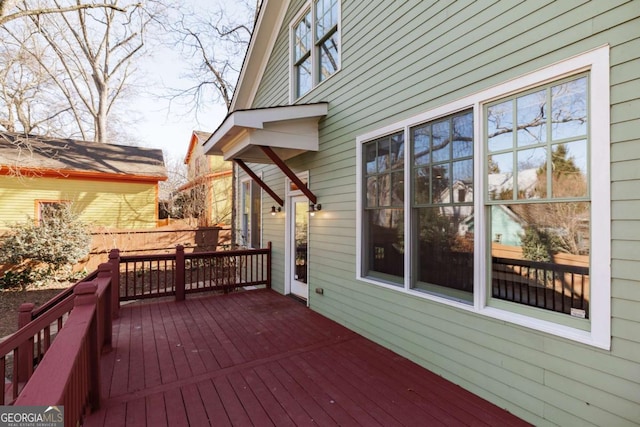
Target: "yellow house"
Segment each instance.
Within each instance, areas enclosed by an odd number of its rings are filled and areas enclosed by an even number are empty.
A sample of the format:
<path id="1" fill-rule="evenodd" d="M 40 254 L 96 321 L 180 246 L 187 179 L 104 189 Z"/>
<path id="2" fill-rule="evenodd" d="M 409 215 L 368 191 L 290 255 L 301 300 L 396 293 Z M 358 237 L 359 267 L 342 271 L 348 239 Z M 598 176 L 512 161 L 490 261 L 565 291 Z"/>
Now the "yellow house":
<path id="1" fill-rule="evenodd" d="M 162 151 L 157 149 L 96 143 L 92 142 L 1 132 L 0 137 L 0 230 L 29 219 L 38 219 L 48 206 L 70 202 L 82 221 L 90 225 L 123 229 L 156 228 L 158 216 L 158 194 L 159 182 L 167 179 Z"/>
<path id="2" fill-rule="evenodd" d="M 185 215 L 198 218 L 198 226 L 230 225 L 232 216 L 232 163 L 223 160 L 222 156 L 206 156 L 203 151 L 203 143 L 210 137 L 210 133 L 199 131 L 193 131 L 187 153 L 184 162 L 187 166 L 187 183 L 179 188 L 184 200 L 183 210 Z"/>

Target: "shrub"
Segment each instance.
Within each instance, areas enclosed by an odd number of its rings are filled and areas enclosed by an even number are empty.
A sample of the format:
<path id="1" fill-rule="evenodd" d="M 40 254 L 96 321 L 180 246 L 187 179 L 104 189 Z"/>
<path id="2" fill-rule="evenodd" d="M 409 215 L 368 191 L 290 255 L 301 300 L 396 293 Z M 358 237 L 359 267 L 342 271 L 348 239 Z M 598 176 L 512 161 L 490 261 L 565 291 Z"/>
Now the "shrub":
<path id="1" fill-rule="evenodd" d="M 47 210 L 43 212 L 43 218 L 37 222 L 31 220 L 14 226 L 13 231 L 0 242 L 0 261 L 20 266 L 20 271 L 26 271 L 36 265 L 45 264 L 47 273 L 54 276 L 64 268 L 73 265 L 89 253 L 91 238 L 88 227 L 78 219 L 77 215 L 73 212 L 70 204 L 61 203 L 54 206 L 48 206 Z"/>
<path id="2" fill-rule="evenodd" d="M 24 289 L 33 281 L 33 274 L 30 268 L 25 268 L 24 270 L 18 271 L 7 271 L 1 279 L 0 277 L 0 289 L 13 289 L 17 288 Z"/>

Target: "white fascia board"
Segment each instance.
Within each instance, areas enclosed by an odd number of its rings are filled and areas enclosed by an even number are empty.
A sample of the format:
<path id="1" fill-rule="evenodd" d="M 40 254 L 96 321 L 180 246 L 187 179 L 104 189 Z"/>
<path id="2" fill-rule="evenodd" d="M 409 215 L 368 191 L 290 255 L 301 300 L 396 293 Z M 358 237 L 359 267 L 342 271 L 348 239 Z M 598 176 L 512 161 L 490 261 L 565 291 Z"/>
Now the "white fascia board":
<path id="1" fill-rule="evenodd" d="M 263 145 L 278 148 L 297 150 L 296 154 L 306 151 L 319 151 L 318 121 L 328 113 L 328 103 L 322 103 L 312 104 L 298 105 L 239 111 L 231 113 L 205 143 L 204 148 L 205 153 L 211 155 L 223 155 L 226 160 L 238 157 L 252 146 Z"/>
<path id="2" fill-rule="evenodd" d="M 289 0 L 263 0 L 250 42 L 231 103 L 230 111 L 241 109 L 251 108 L 260 82 L 277 38 L 290 2 Z"/>

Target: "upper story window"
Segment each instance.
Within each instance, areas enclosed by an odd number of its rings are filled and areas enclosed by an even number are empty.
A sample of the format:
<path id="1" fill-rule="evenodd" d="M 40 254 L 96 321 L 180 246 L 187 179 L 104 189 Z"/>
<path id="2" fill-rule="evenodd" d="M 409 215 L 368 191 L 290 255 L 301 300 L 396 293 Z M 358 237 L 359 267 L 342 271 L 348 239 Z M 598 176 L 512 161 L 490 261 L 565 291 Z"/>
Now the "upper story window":
<path id="1" fill-rule="evenodd" d="M 292 80 L 293 98 L 296 99 L 306 94 L 314 87 L 335 73 L 340 67 L 340 41 L 339 18 L 340 0 L 315 0 L 304 9 L 299 19 L 295 21 L 292 30 L 292 51 L 293 73 Z"/>
<path id="2" fill-rule="evenodd" d="M 606 348 L 610 347 L 610 225 L 609 66 L 608 47 L 603 47 L 482 91 L 410 119 L 358 138 L 358 240 L 357 275 L 359 279 L 503 320 Z M 393 157 L 393 140 L 406 141 L 406 155 Z M 405 178 L 401 189 L 396 187 L 395 170 Z M 389 197 L 394 194 L 407 194 L 403 199 Z"/>

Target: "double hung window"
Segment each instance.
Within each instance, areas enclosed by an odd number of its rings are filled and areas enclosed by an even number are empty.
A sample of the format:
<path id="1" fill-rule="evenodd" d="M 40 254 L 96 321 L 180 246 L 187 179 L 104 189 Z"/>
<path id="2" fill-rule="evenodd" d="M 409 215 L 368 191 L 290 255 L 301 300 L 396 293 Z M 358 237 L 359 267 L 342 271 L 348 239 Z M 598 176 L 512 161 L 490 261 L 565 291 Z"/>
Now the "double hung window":
<path id="1" fill-rule="evenodd" d="M 335 73 L 340 67 L 340 41 L 339 18 L 340 0 L 314 0 L 310 6 L 306 7 L 299 19 L 295 21 L 292 30 L 293 98 L 296 99 L 306 94 L 314 87 Z"/>
<path id="2" fill-rule="evenodd" d="M 610 345 L 610 241 L 608 49 L 604 47 L 486 90 L 402 122 L 358 138 L 358 169 L 359 213 L 357 275 L 359 279 L 462 308 L 606 348 Z"/>
<path id="3" fill-rule="evenodd" d="M 469 302 L 473 302 L 473 220 L 474 216 L 473 195 L 473 111 L 467 110 L 460 113 L 415 126 L 410 129 L 412 160 L 412 226 L 414 239 L 413 262 L 416 279 L 411 287 Z"/>

